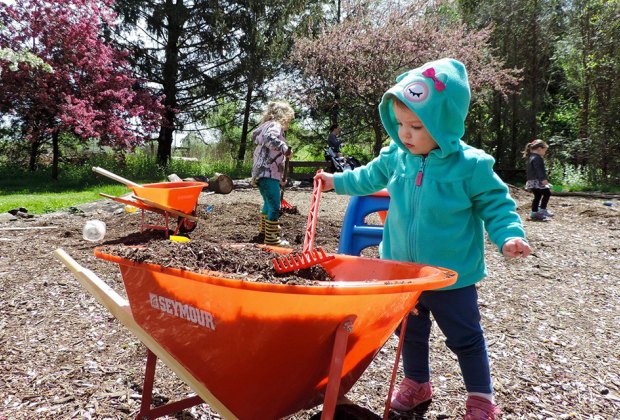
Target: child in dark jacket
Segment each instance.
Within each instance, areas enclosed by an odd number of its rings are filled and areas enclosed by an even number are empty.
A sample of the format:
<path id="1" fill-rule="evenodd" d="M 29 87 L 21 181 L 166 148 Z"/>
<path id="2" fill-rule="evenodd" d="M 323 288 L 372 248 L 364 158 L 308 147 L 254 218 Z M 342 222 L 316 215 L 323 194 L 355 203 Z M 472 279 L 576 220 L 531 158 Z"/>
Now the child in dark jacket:
<path id="1" fill-rule="evenodd" d="M 387 187 L 391 199 L 379 250 L 381 258 L 422 263 L 449 268 L 458 272 L 458 281 L 445 289 L 422 292 L 413 314 L 409 314 L 403 345 L 403 364 L 405 376 L 390 404 L 397 411 L 417 411 L 428 406 L 432 398 L 429 361 L 429 343 L 431 331 L 431 314 L 446 337 L 446 345 L 457 355 L 468 395 L 464 419 L 494 419 L 499 409 L 494 405 L 488 356 L 478 308 L 476 283 L 487 275 L 484 257 L 484 228 L 491 240 L 506 257 L 525 257 L 531 252 L 519 217 L 507 187 L 493 171 L 493 157 L 462 142 L 464 123 L 470 100 L 470 89 L 464 64 L 452 59 L 441 59 L 404 73 L 397 78 L 397 83 L 384 94 L 379 109 L 383 124 L 392 140 L 373 161 L 359 169 L 336 174 L 321 173 L 315 176 L 323 180 L 324 190 L 335 189 L 338 194 L 367 195 Z"/>
<path id="2" fill-rule="evenodd" d="M 549 146 L 542 140 L 536 139 L 526 145 L 523 155 L 527 162 L 526 169 L 527 175 L 526 190 L 531 191 L 534 195 L 532 203 L 530 216 L 532 220 L 541 221 L 545 221 L 554 215 L 547 210 L 547 206 L 551 195 L 550 189 L 551 185 L 548 180 L 544 161 L 544 157 Z"/>

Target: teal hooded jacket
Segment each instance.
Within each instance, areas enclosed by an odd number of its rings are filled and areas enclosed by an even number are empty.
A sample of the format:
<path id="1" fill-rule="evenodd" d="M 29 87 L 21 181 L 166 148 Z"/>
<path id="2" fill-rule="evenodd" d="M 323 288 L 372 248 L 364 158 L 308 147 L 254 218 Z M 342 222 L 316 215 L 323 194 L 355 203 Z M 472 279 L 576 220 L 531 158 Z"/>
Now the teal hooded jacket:
<path id="1" fill-rule="evenodd" d="M 467 145 L 459 139 L 464 131 L 464 120 L 469 102 L 469 87 L 464 67 L 456 60 L 442 59 L 399 76 L 397 85 L 386 92 L 379 107 L 382 121 L 392 140 L 389 146 L 382 149 L 380 155 L 364 167 L 333 175 L 336 193 L 351 195 L 368 195 L 386 187 L 391 197 L 382 240 L 379 249 L 381 258 L 433 265 L 451 269 L 458 273 L 457 282 L 444 290 L 466 287 L 483 279 L 487 274 L 484 256 L 485 238 L 484 233 L 485 227 L 489 238 L 500 250 L 506 241 L 513 238 L 525 238 L 521 220 L 506 185 L 493 171 L 494 159 L 483 151 Z M 426 156 L 412 154 L 398 138 L 398 129 L 391 103 L 396 96 L 418 115 L 439 146 Z M 415 107 L 421 104 L 411 100 L 411 91 L 427 95 L 421 109 Z M 422 75 L 429 67 L 434 69 L 433 78 Z M 443 85 L 444 89 L 436 90 L 438 79 Z"/>

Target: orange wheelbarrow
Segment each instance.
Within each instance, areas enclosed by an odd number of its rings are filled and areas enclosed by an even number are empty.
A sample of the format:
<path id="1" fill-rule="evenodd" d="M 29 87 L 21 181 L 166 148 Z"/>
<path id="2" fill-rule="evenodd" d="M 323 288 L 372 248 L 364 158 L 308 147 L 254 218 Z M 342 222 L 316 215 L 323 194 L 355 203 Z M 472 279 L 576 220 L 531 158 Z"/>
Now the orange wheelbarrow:
<path id="1" fill-rule="evenodd" d="M 198 222 L 197 213 L 197 201 L 202 190 L 209 185 L 205 182 L 168 182 L 147 184 L 141 185 L 119 176 L 99 167 L 92 167 L 93 171 L 124 184 L 133 190 L 131 198 L 117 197 L 102 193 L 100 195 L 115 201 L 141 209 L 141 232 L 147 229 L 163 230 L 168 237 L 169 231 L 169 221 L 171 217 L 177 217 L 177 226 L 173 234 L 188 233 L 194 230 Z M 151 211 L 161 215 L 164 220 L 164 225 L 146 224 L 145 219 L 145 211 Z"/>
<path id="2" fill-rule="evenodd" d="M 332 419 L 338 398 L 350 390 L 400 323 L 414 307 L 422 291 L 448 286 L 456 282 L 456 273 L 446 269 L 418 264 L 342 255 L 321 264 L 334 280 L 311 286 L 261 283 L 229 278 L 222 272 L 200 273 L 132 261 L 95 250 L 96 257 L 119 264 L 128 298 L 128 303 L 90 271 L 80 266 L 59 248 L 55 253 L 72 271 L 81 284 L 104 305 L 148 347 L 142 406 L 138 418 L 154 418 L 205 402 L 225 418 L 256 419 L 277 419 L 323 404 L 323 419 Z M 196 392 L 197 396 L 154 408 L 150 407 L 153 379 L 158 357 Z M 272 251 L 287 255 L 292 249 L 270 247 Z"/>

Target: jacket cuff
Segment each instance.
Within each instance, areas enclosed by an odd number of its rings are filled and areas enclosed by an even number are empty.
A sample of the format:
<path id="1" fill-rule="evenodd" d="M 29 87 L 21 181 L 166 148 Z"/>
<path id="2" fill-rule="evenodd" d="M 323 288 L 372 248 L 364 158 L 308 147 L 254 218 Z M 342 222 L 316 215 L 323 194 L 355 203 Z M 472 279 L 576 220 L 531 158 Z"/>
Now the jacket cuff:
<path id="1" fill-rule="evenodd" d="M 529 243 L 525 237 L 519 236 L 511 236 L 513 237 L 509 237 L 504 240 L 499 247 L 499 251 L 503 256 L 503 252 L 502 250 L 504 245 L 509 241 L 513 239 L 522 239 L 524 242 L 529 244 Z"/>
<path id="2" fill-rule="evenodd" d="M 345 189 L 343 175 L 340 173 L 336 173 L 333 178 L 334 184 L 334 189 L 337 194 L 346 194 Z"/>

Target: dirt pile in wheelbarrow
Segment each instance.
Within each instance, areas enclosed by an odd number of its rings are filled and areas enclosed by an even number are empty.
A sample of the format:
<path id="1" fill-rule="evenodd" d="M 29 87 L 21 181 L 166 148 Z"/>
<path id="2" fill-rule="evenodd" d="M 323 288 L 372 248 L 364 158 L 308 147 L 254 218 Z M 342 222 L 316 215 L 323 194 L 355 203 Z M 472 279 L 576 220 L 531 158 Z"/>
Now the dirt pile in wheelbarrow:
<path id="1" fill-rule="evenodd" d="M 195 272 L 221 272 L 227 278 L 239 279 L 245 281 L 279 284 L 296 285 L 312 285 L 319 281 L 327 281 L 332 280 L 326 271 L 319 265 L 280 274 L 276 272 L 273 266 L 273 259 L 283 255 L 268 251 L 251 244 L 237 244 L 206 242 L 184 242 L 162 241 L 150 246 L 129 246 L 121 245 L 105 246 L 101 248 L 102 252 L 130 260 L 136 262 L 153 264 Z"/>

